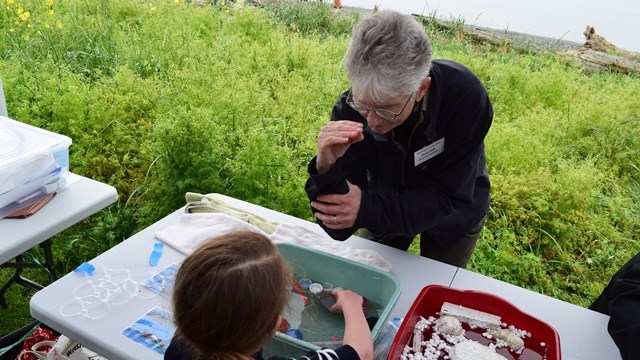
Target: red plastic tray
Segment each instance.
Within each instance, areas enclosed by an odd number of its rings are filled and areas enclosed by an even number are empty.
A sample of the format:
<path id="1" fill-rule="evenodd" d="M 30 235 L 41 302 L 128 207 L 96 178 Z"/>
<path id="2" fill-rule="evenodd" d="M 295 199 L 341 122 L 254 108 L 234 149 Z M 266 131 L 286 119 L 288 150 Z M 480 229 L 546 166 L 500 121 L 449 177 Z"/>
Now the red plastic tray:
<path id="1" fill-rule="evenodd" d="M 429 285 L 424 288 L 416 298 L 404 319 L 392 344 L 387 360 L 395 360 L 400 359 L 404 346 L 408 343 L 414 328 L 421 316 L 426 317 L 432 315 L 434 306 L 439 310 L 444 301 L 500 316 L 502 322 L 530 332 L 533 336 L 546 344 L 547 350 L 547 360 L 561 360 L 560 341 L 557 331 L 547 323 L 522 311 L 510 302 L 495 295 L 479 291 L 469 290 L 460 290 L 438 285 Z"/>

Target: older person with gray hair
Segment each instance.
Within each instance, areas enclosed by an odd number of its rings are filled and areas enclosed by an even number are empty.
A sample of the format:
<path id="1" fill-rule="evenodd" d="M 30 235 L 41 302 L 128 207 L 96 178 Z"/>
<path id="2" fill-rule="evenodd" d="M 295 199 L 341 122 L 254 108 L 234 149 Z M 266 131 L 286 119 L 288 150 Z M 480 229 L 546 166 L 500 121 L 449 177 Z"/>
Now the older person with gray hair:
<path id="1" fill-rule="evenodd" d="M 420 233 L 420 255 L 461 267 L 465 267 L 475 247 L 490 204 L 490 184 L 485 161 L 484 140 L 492 122 L 493 110 L 487 93 L 482 83 L 469 69 L 453 61 L 431 59 L 431 47 L 423 27 L 410 16 L 391 11 L 381 11 L 363 18 L 354 28 L 345 59 L 345 71 L 352 87 L 344 92 L 333 108 L 330 122 L 321 129 L 318 137 L 316 157 L 309 163 L 306 189 L 314 215 L 323 229 L 334 239 L 344 240 L 360 228 L 359 235 L 399 249 L 407 250 L 415 236 Z"/>

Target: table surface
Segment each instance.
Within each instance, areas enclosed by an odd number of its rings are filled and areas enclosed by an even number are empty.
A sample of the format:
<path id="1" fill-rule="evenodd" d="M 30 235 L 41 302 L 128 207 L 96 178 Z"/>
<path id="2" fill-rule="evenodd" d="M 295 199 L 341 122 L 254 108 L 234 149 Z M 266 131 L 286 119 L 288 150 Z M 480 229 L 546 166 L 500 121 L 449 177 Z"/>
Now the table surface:
<path id="1" fill-rule="evenodd" d="M 117 192 L 114 187 L 70 172 L 67 178 L 68 186 L 54 197 L 51 201 L 36 213 L 25 219 L 0 219 L 0 265 L 10 260 L 50 238 L 62 231 L 104 208 L 117 200 Z"/>
<path id="2" fill-rule="evenodd" d="M 391 315 L 403 317 L 417 295 L 424 286 L 432 284 L 451 286 L 462 289 L 477 289 L 492 292 L 509 300 L 525 311 L 548 322 L 560 332 L 563 360 L 619 359 L 618 351 L 606 330 L 607 316 L 462 269 L 408 253 L 357 237 L 351 236 L 345 243 L 355 248 L 377 250 L 392 266 L 391 273 L 401 281 L 402 292 Z M 167 310 L 171 308 L 169 300 L 140 286 L 133 297 L 126 302 L 108 305 L 105 316 L 95 320 L 81 315 L 70 316 L 65 310 L 67 305 L 74 302 L 78 293 L 87 283 L 87 277 L 73 271 L 34 295 L 30 301 L 31 315 L 37 319 L 111 360 L 126 359 L 163 359 L 161 355 L 122 335 L 123 330 L 130 326 L 156 305 Z M 149 256 L 155 243 L 154 233 L 176 223 L 184 213 L 184 209 L 179 209 L 89 262 L 98 268 L 94 275 L 107 272 L 122 273 L 126 270 L 134 282 L 141 283 L 170 264 L 181 262 L 185 255 L 166 245 L 157 267 L 148 266 Z M 231 205 L 260 216 L 270 221 L 291 223 L 321 234 L 323 230 L 316 224 L 236 199 L 221 195 L 216 196 Z"/>

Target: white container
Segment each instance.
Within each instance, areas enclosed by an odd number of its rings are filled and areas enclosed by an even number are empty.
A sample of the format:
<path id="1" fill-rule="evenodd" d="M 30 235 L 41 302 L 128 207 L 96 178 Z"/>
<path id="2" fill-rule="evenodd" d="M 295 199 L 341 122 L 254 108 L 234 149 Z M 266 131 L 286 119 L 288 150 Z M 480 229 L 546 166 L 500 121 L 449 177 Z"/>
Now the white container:
<path id="1" fill-rule="evenodd" d="M 68 137 L 13 120 L 6 117 L 0 116 L 0 211 L 8 205 L 33 196 L 35 194 L 59 191 L 64 187 L 66 176 L 69 170 L 69 150 L 72 140 Z"/>

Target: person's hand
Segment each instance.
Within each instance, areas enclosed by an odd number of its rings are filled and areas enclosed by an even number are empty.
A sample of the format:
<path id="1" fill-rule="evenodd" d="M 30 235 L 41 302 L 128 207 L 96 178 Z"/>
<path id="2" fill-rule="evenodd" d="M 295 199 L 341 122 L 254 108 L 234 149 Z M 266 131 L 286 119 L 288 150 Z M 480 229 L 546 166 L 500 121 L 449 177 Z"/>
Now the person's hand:
<path id="1" fill-rule="evenodd" d="M 346 120 L 340 120 L 330 122 L 322 128 L 318 136 L 317 148 L 316 167 L 318 174 L 322 174 L 332 168 L 338 158 L 344 155 L 350 145 L 358 142 L 364 140 L 363 128 L 363 124 L 357 122 Z"/>
<path id="2" fill-rule="evenodd" d="M 360 359 L 367 360 L 373 359 L 373 342 L 371 333 L 362 307 L 364 301 L 363 297 L 352 291 L 339 288 L 335 290 L 336 302 L 330 310 L 334 312 L 342 311 L 345 321 L 345 331 L 343 341 L 343 345 L 350 345 L 357 352 Z"/>
<path id="3" fill-rule="evenodd" d="M 357 218 L 360 208 L 362 191 L 358 186 L 347 181 L 349 192 L 345 194 L 329 194 L 319 195 L 316 200 L 311 202 L 311 206 L 317 210 L 314 215 L 318 219 L 327 227 L 334 230 L 345 229 L 353 227 Z"/>
<path id="4" fill-rule="evenodd" d="M 338 312 L 340 311 L 344 312 L 352 310 L 356 310 L 362 312 L 363 297 L 356 293 L 350 290 L 340 289 L 335 290 L 336 299 L 336 303 L 331 307 L 330 311 L 334 312 Z"/>

